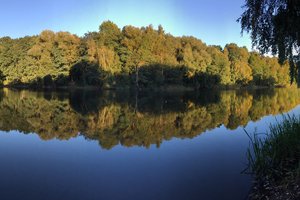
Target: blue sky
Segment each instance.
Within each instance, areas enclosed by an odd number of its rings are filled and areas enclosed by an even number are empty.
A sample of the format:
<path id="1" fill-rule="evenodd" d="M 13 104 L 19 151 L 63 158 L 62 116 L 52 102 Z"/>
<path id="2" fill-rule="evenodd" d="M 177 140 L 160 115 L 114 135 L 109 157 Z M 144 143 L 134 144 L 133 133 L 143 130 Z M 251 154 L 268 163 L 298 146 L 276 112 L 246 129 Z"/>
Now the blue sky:
<path id="1" fill-rule="evenodd" d="M 164 27 L 166 31 L 176 36 L 189 35 L 195 36 L 208 44 L 215 44 L 224 46 L 227 43 L 234 42 L 241 46 L 251 47 L 251 42 L 248 35 L 241 37 L 240 30 L 240 26 L 236 21 L 243 11 L 241 7 L 244 3 L 244 0 L 229 0 L 225 1 L 221 0 L 26 0 L 0 0 L 0 36 L 22 37 L 26 35 L 33 35 L 38 34 L 43 30 L 48 29 L 56 31 L 68 31 L 76 34 L 80 36 L 89 31 L 97 31 L 99 26 L 103 21 L 110 20 L 116 23 L 120 28 L 126 25 L 145 26 L 152 24 L 156 27 L 160 24 Z"/>

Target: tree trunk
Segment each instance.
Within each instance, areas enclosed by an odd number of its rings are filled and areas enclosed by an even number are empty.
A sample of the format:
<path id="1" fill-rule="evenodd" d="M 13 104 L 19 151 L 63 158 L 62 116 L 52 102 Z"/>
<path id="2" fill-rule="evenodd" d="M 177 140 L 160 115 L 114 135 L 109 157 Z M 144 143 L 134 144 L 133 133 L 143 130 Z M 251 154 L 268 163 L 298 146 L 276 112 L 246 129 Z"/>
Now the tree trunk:
<path id="1" fill-rule="evenodd" d="M 137 89 L 135 93 L 135 108 L 134 113 L 137 114 L 138 110 L 138 102 L 139 90 Z"/>
<path id="2" fill-rule="evenodd" d="M 139 90 L 139 68 L 140 67 L 136 66 L 136 89 Z"/>
<path id="3" fill-rule="evenodd" d="M 160 58 L 161 62 L 160 60 L 161 69 L 162 83 L 163 86 L 164 84 L 164 71 L 163 67 L 164 67 L 162 63 L 163 60 L 161 56 L 161 60 Z"/>

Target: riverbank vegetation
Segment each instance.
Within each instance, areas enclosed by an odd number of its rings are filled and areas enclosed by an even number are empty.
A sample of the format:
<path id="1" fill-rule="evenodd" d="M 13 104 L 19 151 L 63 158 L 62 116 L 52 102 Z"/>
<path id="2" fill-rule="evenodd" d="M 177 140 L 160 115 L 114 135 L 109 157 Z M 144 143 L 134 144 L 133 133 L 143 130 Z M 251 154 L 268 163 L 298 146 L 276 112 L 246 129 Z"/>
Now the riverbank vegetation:
<path id="1" fill-rule="evenodd" d="M 182 86 L 196 89 L 203 88 L 238 86 L 285 86 L 290 83 L 289 70 L 289 63 L 285 62 L 280 65 L 276 58 L 266 57 L 254 52 L 250 52 L 244 47 L 239 47 L 235 44 L 229 44 L 224 47 L 207 45 L 197 38 L 191 37 L 176 37 L 166 33 L 160 25 L 157 30 L 150 26 L 139 28 L 131 26 L 126 26 L 121 29 L 113 22 L 107 21 L 100 25 L 98 32 L 88 32 L 82 38 L 68 32 L 54 32 L 47 29 L 38 35 L 14 39 L 7 37 L 0 38 L 0 69 L 6 78 L 3 83 L 8 86 L 47 87 L 93 86 L 104 88 L 130 87 L 145 88 L 173 87 Z"/>
<path id="2" fill-rule="evenodd" d="M 300 187 L 299 189 L 300 178 L 300 118 L 293 116 L 284 116 L 284 121 L 271 126 L 270 130 L 265 139 L 255 135 L 252 141 L 252 145 L 248 152 L 249 163 L 250 170 L 255 176 L 256 180 L 251 198 L 252 199 L 300 199 Z"/>
<path id="3" fill-rule="evenodd" d="M 300 118 L 294 117 L 286 117 L 283 121 L 271 127 L 266 139 L 262 140 L 256 136 L 252 142 L 253 147 L 249 153 L 249 157 L 251 170 L 255 175 L 257 181 L 252 194 L 252 199 L 300 199 L 300 179 L 299 175 L 300 171 Z M 252 42 L 253 46 L 257 48 L 262 53 L 271 53 L 274 55 L 278 55 L 280 63 L 284 63 L 287 59 L 290 64 L 290 68 L 291 82 L 297 81 L 300 87 L 300 1 L 296 0 L 281 0 L 259 1 L 246 0 L 244 7 L 245 10 L 240 19 L 242 30 L 251 34 Z"/>

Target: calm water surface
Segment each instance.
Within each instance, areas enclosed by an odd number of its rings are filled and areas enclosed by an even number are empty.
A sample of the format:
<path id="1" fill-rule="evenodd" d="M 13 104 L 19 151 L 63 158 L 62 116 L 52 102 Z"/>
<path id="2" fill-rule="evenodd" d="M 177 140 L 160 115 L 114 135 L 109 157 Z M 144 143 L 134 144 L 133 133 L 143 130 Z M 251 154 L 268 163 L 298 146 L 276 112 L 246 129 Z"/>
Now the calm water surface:
<path id="1" fill-rule="evenodd" d="M 241 173 L 246 167 L 247 161 L 245 154 L 249 144 L 249 140 L 244 132 L 244 128 L 249 132 L 265 132 L 270 124 L 281 118 L 281 113 L 300 114 L 300 91 L 295 89 L 258 90 L 246 91 L 223 91 L 176 94 L 142 94 L 92 91 L 46 92 L 12 91 L 6 89 L 0 92 L 0 199 L 97 199 L 120 200 L 133 199 L 158 200 L 229 199 L 245 199 L 251 187 L 251 177 Z"/>

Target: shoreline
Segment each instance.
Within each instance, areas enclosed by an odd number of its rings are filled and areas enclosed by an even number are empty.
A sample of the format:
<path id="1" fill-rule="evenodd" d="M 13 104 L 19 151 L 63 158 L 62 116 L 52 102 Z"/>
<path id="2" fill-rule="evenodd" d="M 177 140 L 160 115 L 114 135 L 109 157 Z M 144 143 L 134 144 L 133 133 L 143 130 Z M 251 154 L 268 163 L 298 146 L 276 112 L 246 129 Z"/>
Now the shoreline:
<path id="1" fill-rule="evenodd" d="M 197 88 L 185 86 L 181 86 L 171 85 L 169 86 L 159 87 L 139 88 L 139 91 L 156 91 L 177 92 L 189 92 L 193 91 L 210 90 L 249 90 L 266 89 L 287 88 L 295 87 L 294 85 L 286 86 L 258 86 L 254 85 L 244 86 L 235 86 L 237 85 L 229 86 L 219 86 L 208 88 Z M 75 90 L 92 90 L 97 91 L 95 90 L 108 91 L 124 91 L 128 90 L 134 91 L 138 90 L 134 87 L 127 86 L 123 87 L 109 87 L 87 86 L 63 86 L 55 87 L 57 86 L 49 87 L 33 87 L 25 85 L 5 85 L 0 87 L 3 88 L 21 90 L 46 91 L 54 91 Z"/>

